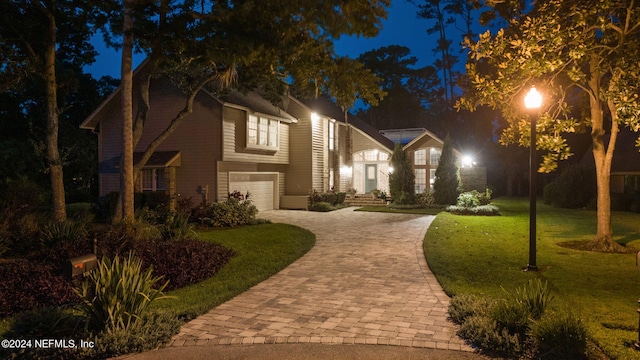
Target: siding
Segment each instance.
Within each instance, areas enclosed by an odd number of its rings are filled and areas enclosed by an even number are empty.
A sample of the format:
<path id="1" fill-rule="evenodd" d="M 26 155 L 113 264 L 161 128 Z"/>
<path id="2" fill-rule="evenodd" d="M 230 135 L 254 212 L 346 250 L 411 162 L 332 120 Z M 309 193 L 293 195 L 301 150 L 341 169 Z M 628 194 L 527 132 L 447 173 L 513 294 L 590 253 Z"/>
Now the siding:
<path id="1" fill-rule="evenodd" d="M 224 114 L 223 127 L 224 131 L 223 144 L 223 155 L 222 157 L 224 161 L 236 161 L 277 164 L 289 164 L 289 124 L 285 123 L 280 123 L 279 132 L 279 149 L 276 153 L 264 151 L 245 149 L 246 139 L 246 111 L 228 107 L 224 107 Z"/>
<path id="2" fill-rule="evenodd" d="M 393 151 L 386 147 L 381 145 L 377 142 L 372 140 L 372 139 L 365 135 L 359 130 L 356 128 L 352 127 L 352 141 L 353 145 L 352 152 L 354 154 L 366 150 L 372 150 L 376 149 L 391 153 Z"/>
<path id="3" fill-rule="evenodd" d="M 289 139 L 290 143 L 289 164 L 286 171 L 285 191 L 281 194 L 292 195 L 307 195 L 312 189 L 312 154 L 311 150 L 312 132 L 310 114 L 307 110 L 300 106 L 295 101 L 290 101 L 289 105 L 288 112 L 299 118 L 298 123 L 290 125 L 290 133 Z"/>
<path id="4" fill-rule="evenodd" d="M 193 197 L 197 204 L 204 196 L 204 189 L 208 188 L 210 194 L 215 192 L 215 165 L 221 154 L 220 142 L 221 136 L 221 104 L 207 94 L 199 93 L 194 104 L 193 111 L 163 143 L 158 147 L 156 151 L 181 151 L 181 166 L 176 169 L 176 193 L 183 197 Z M 135 151 L 144 151 L 150 142 L 167 127 L 170 121 L 184 106 L 185 98 L 181 91 L 163 79 L 151 81 L 150 98 L 151 107 L 143 134 Z M 101 124 L 101 169 L 106 170 L 101 187 L 101 195 L 119 190 L 118 168 L 111 168 L 110 163 L 120 155 L 121 129 L 120 99 L 115 99 L 106 110 L 105 120 Z M 137 100 L 134 96 L 134 114 L 137 106 Z"/>
<path id="5" fill-rule="evenodd" d="M 311 143 L 312 153 L 312 188 L 320 192 L 326 190 L 324 182 L 325 172 L 328 172 L 325 161 L 326 157 L 325 152 L 327 145 L 325 138 L 325 133 L 327 129 L 326 120 L 322 118 L 312 122 L 312 139 Z"/>

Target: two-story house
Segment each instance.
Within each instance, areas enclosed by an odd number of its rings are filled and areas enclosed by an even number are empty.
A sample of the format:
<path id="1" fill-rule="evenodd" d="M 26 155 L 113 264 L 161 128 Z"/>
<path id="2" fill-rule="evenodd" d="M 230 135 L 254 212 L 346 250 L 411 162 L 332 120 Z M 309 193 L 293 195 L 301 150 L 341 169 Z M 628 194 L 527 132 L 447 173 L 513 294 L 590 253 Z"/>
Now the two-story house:
<path id="1" fill-rule="evenodd" d="M 167 191 L 173 198 L 192 197 L 195 203 L 225 201 L 231 191 L 250 192 L 250 198 L 260 210 L 280 208 L 280 201 L 290 196 L 306 196 L 314 189 L 318 191 L 344 191 L 353 186 L 361 192 L 368 192 L 374 189 L 388 190 L 388 162 L 393 144 L 353 116 L 343 112 L 328 99 L 303 101 L 290 96 L 284 99 L 281 104 L 275 105 L 255 93 L 232 92 L 225 96 L 217 96 L 202 90 L 197 96 L 191 113 L 157 149 L 143 169 L 136 187 L 138 191 Z M 119 189 L 119 165 L 122 139 L 121 130 L 122 125 L 120 89 L 110 96 L 80 125 L 97 133 L 99 150 L 99 195 L 103 197 Z M 162 131 L 182 108 L 187 97 L 167 79 L 153 79 L 150 89 L 150 109 L 143 134 L 135 149 L 134 162 L 138 160 L 151 141 Z M 138 104 L 134 101 L 134 113 Z"/>

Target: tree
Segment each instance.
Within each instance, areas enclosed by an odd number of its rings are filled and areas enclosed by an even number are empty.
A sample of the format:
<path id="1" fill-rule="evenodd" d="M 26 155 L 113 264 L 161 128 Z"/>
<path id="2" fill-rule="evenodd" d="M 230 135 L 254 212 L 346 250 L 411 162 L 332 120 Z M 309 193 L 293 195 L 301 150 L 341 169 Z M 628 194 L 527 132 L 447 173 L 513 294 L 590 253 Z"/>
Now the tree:
<path id="1" fill-rule="evenodd" d="M 449 24 L 455 22 L 455 18 L 450 17 L 447 13 L 445 1 L 441 0 L 425 0 L 423 4 L 419 6 L 418 17 L 434 21 L 433 25 L 426 30 L 427 34 L 437 34 L 438 36 L 435 48 L 433 50 L 434 53 L 439 54 L 440 58 L 435 61 L 436 67 L 442 70 L 442 86 L 445 103 L 448 103 L 454 96 L 454 78 L 453 67 L 457 60 L 455 56 L 451 55 L 450 50 L 452 42 L 447 36 L 447 28 Z"/>
<path id="2" fill-rule="evenodd" d="M 429 119 L 428 113 L 424 107 L 440 99 L 440 92 L 434 90 L 440 82 L 435 69 L 431 66 L 420 68 L 415 68 L 417 61 L 416 56 L 411 56 L 409 48 L 397 45 L 391 45 L 363 53 L 358 59 L 367 68 L 371 70 L 381 79 L 380 86 L 387 94 L 376 106 L 371 106 L 358 112 L 358 116 L 379 129 L 425 126 Z"/>
<path id="3" fill-rule="evenodd" d="M 450 136 L 447 136 L 444 141 L 441 156 L 435 173 L 434 188 L 434 199 L 435 203 L 444 205 L 447 204 L 455 204 L 459 193 L 460 181 L 459 170 L 455 163 L 456 159 L 453 149 Z"/>
<path id="4" fill-rule="evenodd" d="M 63 171 L 63 161 L 60 155 L 58 142 L 59 132 L 59 116 L 62 110 L 58 102 L 57 53 L 63 53 L 69 61 L 78 64 L 85 64 L 92 61 L 94 53 L 88 39 L 92 32 L 88 25 L 87 18 L 93 5 L 77 1 L 60 2 L 31 0 L 33 1 L 3 1 L 0 5 L 0 49 L 3 55 L 0 64 L 0 79 L 3 90 L 13 88 L 29 77 L 36 77 L 44 90 L 46 111 L 46 145 L 47 169 L 49 173 L 52 192 L 52 220 L 63 222 L 66 218 L 65 193 Z"/>
<path id="5" fill-rule="evenodd" d="M 527 118 L 521 104 L 525 92 L 534 84 L 546 94 L 544 108 L 537 124 L 538 137 L 532 143 L 545 152 L 539 172 L 549 172 L 555 170 L 558 161 L 573 155 L 564 135 L 589 128 L 596 168 L 597 194 L 597 233 L 588 248 L 603 251 L 618 251 L 622 248 L 613 240 L 610 205 L 610 168 L 620 127 L 627 127 L 634 131 L 640 130 L 640 15 L 635 0 L 619 0 L 572 2 L 552 0 L 544 2 L 535 2 L 530 12 L 511 20 L 508 27 L 500 30 L 493 35 L 489 32 L 482 34 L 477 42 L 467 42 L 469 57 L 467 68 L 469 87 L 464 98 L 459 101 L 458 107 L 473 109 L 481 103 L 500 110 L 509 124 L 500 139 L 503 144 L 516 143 L 527 147 L 530 143 Z M 582 104 L 583 113 L 576 111 L 569 104 Z M 604 141 L 608 131 L 609 142 Z"/>
<path id="6" fill-rule="evenodd" d="M 401 204 L 407 204 L 414 203 L 415 193 L 415 175 L 410 160 L 401 144 L 395 144 L 391 160 L 391 166 L 393 167 L 393 171 L 389 176 L 389 180 L 390 194 L 394 202 Z"/>
<path id="7" fill-rule="evenodd" d="M 149 109 L 149 87 L 152 76 L 165 75 L 185 93 L 186 99 L 183 109 L 175 116 L 168 127 L 149 144 L 139 162 L 132 167 L 135 178 L 155 150 L 191 112 L 195 97 L 203 88 L 218 94 L 233 86 L 250 90 L 260 89 L 266 97 L 277 102 L 289 85 L 295 85 L 298 90 L 307 93 L 327 92 L 346 110 L 360 97 L 374 104 L 383 94 L 377 86 L 378 79 L 358 62 L 351 59 L 336 57 L 332 40 L 343 34 L 369 36 L 377 34 L 381 18 L 385 16 L 389 0 L 343 2 L 339 1 L 320 2 L 310 0 L 276 1 L 258 5 L 254 2 L 238 1 L 182 1 L 162 0 L 158 6 L 154 3 L 134 3 L 133 12 L 134 24 L 133 33 L 134 47 L 147 52 L 148 58 L 140 79 L 139 107 L 133 119 L 133 149 L 140 138 Z M 120 29 L 122 16 L 112 17 L 110 29 Z"/>

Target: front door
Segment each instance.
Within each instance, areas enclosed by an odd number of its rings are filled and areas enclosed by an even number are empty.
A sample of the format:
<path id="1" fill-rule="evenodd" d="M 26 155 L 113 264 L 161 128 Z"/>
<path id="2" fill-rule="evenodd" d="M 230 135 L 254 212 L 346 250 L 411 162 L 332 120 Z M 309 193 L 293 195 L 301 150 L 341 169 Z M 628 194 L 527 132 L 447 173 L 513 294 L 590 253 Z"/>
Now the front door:
<path id="1" fill-rule="evenodd" d="M 377 188 L 377 164 L 365 164 L 365 193 L 369 193 L 373 190 Z"/>

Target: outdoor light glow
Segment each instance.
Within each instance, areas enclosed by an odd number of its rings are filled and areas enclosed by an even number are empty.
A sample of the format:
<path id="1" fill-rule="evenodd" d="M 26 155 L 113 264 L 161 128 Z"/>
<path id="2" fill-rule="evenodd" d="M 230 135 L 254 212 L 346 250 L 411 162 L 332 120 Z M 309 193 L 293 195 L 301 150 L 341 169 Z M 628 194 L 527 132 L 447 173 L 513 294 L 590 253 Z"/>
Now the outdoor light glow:
<path id="1" fill-rule="evenodd" d="M 349 175 L 349 177 L 352 173 L 352 167 L 347 166 L 343 166 L 341 167 L 340 168 L 340 174 L 343 175 Z"/>
<path id="2" fill-rule="evenodd" d="M 473 157 L 469 155 L 464 155 L 462 158 L 462 167 L 472 167 L 475 163 Z"/>
<path id="3" fill-rule="evenodd" d="M 318 114 L 314 112 L 312 113 L 311 114 L 311 120 L 316 121 L 318 121 L 320 118 Z"/>
<path id="4" fill-rule="evenodd" d="M 532 87 L 531 89 L 525 97 L 525 107 L 528 109 L 536 109 L 541 107 L 542 101 L 542 95 L 534 88 L 536 87 Z"/>
<path id="5" fill-rule="evenodd" d="M 394 170 L 394 168 L 390 166 L 389 165 L 388 170 L 389 174 L 392 174 Z"/>

